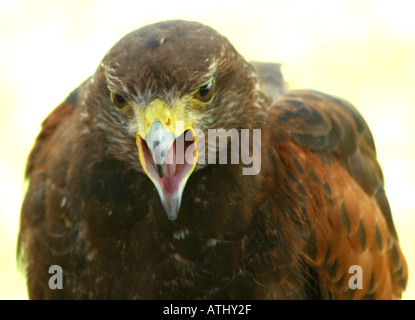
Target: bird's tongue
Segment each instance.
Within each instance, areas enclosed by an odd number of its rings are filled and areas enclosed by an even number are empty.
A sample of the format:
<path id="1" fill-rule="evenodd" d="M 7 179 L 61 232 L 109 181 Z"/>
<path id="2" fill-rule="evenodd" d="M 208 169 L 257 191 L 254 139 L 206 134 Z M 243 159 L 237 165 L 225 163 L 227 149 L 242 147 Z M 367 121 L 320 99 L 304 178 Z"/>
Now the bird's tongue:
<path id="1" fill-rule="evenodd" d="M 176 174 L 176 169 L 177 171 L 179 165 L 177 164 L 176 163 L 176 140 L 168 150 L 166 154 L 166 161 L 164 167 L 164 175 L 163 180 L 164 178 L 169 179 L 173 179 Z"/>
<path id="2" fill-rule="evenodd" d="M 183 192 L 186 182 L 194 168 L 197 161 L 197 150 L 196 135 L 190 130 L 186 130 L 183 134 L 176 139 L 166 151 L 162 163 L 156 163 L 160 158 L 154 156 L 148 147 L 147 142 L 140 137 L 138 143 L 140 160 L 146 173 L 154 184 L 158 192 L 169 219 L 173 221 L 177 218 Z M 191 134 L 187 137 L 189 141 L 185 141 L 186 133 Z"/>
<path id="3" fill-rule="evenodd" d="M 175 140 L 171 147 L 167 151 L 164 166 L 164 176 L 160 180 L 160 184 L 164 191 L 168 193 L 173 193 L 178 190 L 183 179 L 186 179 L 189 172 L 193 166 L 193 163 L 188 162 L 185 156 L 186 152 L 195 152 L 195 143 L 182 140 L 181 141 L 182 136 Z M 184 147 L 178 147 L 177 144 L 183 144 Z M 192 148 L 189 151 L 188 148 Z"/>
<path id="4" fill-rule="evenodd" d="M 164 167 L 164 173 L 161 178 L 158 172 L 153 158 L 145 142 L 142 143 L 144 157 L 148 167 L 148 172 L 154 183 L 156 183 L 163 193 L 172 194 L 177 192 L 181 186 L 183 182 L 185 182 L 193 169 L 197 154 L 196 147 L 196 142 L 192 141 L 185 141 L 185 133 L 184 133 L 176 139 L 168 149 L 165 156 L 163 165 Z M 186 154 L 194 156 L 189 158 Z"/>

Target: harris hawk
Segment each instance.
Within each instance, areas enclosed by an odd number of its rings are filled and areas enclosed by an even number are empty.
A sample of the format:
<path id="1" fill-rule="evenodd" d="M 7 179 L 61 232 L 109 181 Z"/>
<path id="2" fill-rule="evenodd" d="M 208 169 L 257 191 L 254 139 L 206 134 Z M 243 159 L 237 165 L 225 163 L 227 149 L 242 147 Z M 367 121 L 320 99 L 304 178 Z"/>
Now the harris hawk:
<path id="1" fill-rule="evenodd" d="M 75 90 L 46 119 L 29 157 L 26 171 L 29 187 L 22 207 L 18 254 L 26 268 L 29 297 L 35 299 L 399 299 L 407 281 L 407 265 L 401 251 L 384 187 L 382 172 L 377 160 L 373 138 L 364 119 L 349 102 L 314 90 L 286 90 L 278 64 L 249 63 L 238 53 L 227 39 L 211 28 L 196 22 L 182 21 L 165 21 L 141 28 L 125 36 L 109 50 L 93 75 Z M 63 278 L 61 288 L 50 288 L 50 266 L 60 266 Z"/>

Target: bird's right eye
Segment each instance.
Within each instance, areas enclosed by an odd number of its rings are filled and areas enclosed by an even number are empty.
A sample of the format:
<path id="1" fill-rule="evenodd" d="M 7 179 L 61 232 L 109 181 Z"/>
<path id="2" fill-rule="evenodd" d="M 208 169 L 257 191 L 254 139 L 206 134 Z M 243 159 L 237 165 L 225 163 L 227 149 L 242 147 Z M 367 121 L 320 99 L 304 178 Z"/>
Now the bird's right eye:
<path id="1" fill-rule="evenodd" d="M 119 94 L 112 92 L 111 93 L 111 99 L 116 108 L 120 109 L 124 109 L 128 104 L 126 99 L 122 96 Z"/>

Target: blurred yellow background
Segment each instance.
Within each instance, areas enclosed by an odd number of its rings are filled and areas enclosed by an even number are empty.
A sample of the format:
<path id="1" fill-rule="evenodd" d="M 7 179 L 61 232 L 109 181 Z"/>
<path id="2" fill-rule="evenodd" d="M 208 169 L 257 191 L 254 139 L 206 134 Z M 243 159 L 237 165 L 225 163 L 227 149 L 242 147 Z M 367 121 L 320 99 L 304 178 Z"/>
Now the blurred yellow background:
<path id="1" fill-rule="evenodd" d="M 285 76 L 291 87 L 313 88 L 343 97 L 356 105 L 366 119 L 375 137 L 379 158 L 385 175 L 386 187 L 403 250 L 409 264 L 409 284 L 403 299 L 415 299 L 415 277 L 411 271 L 415 270 L 415 204 L 411 197 L 415 197 L 415 80 L 415 22 L 412 2 L 404 0 L 284 0 L 228 1 L 220 0 L 198 1 L 126 1 L 75 0 L 69 1 L 43 0 L 0 0 L 0 151 L 0 299 L 27 299 L 25 280 L 16 265 L 15 255 L 20 206 L 24 195 L 24 170 L 26 160 L 42 121 L 55 106 L 66 97 L 69 92 L 94 72 L 105 52 L 121 37 L 132 30 L 157 21 L 176 18 L 200 21 L 213 27 L 228 37 L 240 53 L 250 60 L 282 62 Z"/>

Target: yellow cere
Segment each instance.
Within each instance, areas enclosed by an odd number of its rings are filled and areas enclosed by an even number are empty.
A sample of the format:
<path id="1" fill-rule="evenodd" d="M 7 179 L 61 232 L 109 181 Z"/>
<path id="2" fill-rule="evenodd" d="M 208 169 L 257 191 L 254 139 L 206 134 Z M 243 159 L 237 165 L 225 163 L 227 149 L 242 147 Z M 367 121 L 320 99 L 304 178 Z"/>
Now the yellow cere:
<path id="1" fill-rule="evenodd" d="M 135 108 L 136 113 L 137 133 L 144 139 L 149 132 L 154 121 L 160 121 L 166 130 L 172 132 L 177 137 L 181 135 L 184 131 L 195 129 L 198 120 L 205 110 L 198 109 L 203 106 L 209 103 L 203 103 L 193 98 L 194 93 L 191 94 L 185 96 L 170 106 L 161 98 L 157 98 L 150 102 L 150 103 L 146 108 L 140 107 Z"/>

